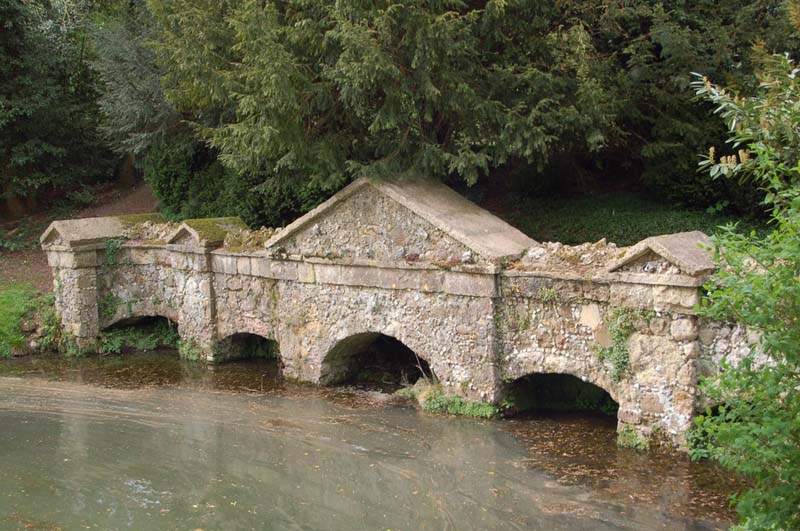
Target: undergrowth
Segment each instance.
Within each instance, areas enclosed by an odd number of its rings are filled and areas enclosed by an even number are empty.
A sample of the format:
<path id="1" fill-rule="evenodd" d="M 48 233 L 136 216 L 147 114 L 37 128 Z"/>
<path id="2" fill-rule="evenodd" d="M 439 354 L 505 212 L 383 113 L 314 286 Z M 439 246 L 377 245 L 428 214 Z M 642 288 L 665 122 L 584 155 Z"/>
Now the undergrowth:
<path id="1" fill-rule="evenodd" d="M 438 413 L 477 418 L 493 418 L 499 415 L 500 407 L 490 403 L 469 401 L 460 397 L 445 395 L 443 390 L 440 386 L 425 379 L 421 379 L 413 386 L 406 387 L 397 391 L 396 395 L 415 400 L 419 403 L 424 411 Z"/>
<path id="2" fill-rule="evenodd" d="M 538 241 L 556 241 L 571 245 L 597 241 L 603 238 L 622 246 L 631 245 L 649 236 L 696 230 L 712 235 L 720 232 L 720 227 L 731 222 L 740 222 L 737 228 L 740 232 L 749 233 L 751 229 L 762 233 L 767 228 L 763 221 L 748 219 L 740 219 L 712 210 L 681 208 L 667 202 L 655 201 L 634 193 L 614 193 L 566 197 L 550 196 L 545 198 L 522 200 L 516 209 L 508 214 L 507 221 Z"/>
<path id="3" fill-rule="evenodd" d="M 160 319 L 140 324 L 110 329 L 101 333 L 99 351 L 103 353 L 120 353 L 125 349 L 144 351 L 154 350 L 160 348 L 179 348 L 179 337 L 176 327 L 169 321 Z"/>

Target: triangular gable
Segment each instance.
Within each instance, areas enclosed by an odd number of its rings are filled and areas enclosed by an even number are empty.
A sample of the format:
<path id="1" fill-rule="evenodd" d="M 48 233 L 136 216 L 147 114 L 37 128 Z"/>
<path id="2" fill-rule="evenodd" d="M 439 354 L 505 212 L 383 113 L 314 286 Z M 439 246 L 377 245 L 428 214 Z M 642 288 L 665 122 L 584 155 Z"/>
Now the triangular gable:
<path id="1" fill-rule="evenodd" d="M 416 258 L 438 261 L 454 258 L 460 261 L 470 260 L 496 262 L 505 258 L 516 258 L 535 242 L 516 229 L 461 196 L 441 183 L 425 181 L 374 182 L 362 177 L 273 236 L 265 245 L 269 249 L 308 256 L 364 258 L 380 260 L 412 260 Z"/>
<path id="2" fill-rule="evenodd" d="M 52 222 L 41 236 L 39 241 L 43 245 L 60 245 L 71 247 L 99 243 L 112 238 L 121 237 L 126 226 L 115 217 L 99 217 L 68 220 L 61 220 Z"/>
<path id="3" fill-rule="evenodd" d="M 149 221 L 157 222 L 163 221 L 163 217 L 156 213 L 128 215 L 53 221 L 39 239 L 42 245 L 61 245 L 72 247 L 100 243 L 109 239 L 123 237 L 126 229 L 138 223 Z"/>
<path id="4" fill-rule="evenodd" d="M 714 271 L 715 267 L 710 250 L 712 243 L 705 233 L 698 231 L 687 232 L 651 237 L 645 239 L 629 248 L 625 254 L 608 268 L 608 272 L 615 272 L 644 259 L 651 253 L 677 267 L 683 273 L 694 277 L 708 274 Z"/>
<path id="5" fill-rule="evenodd" d="M 221 246 L 228 232 L 248 228 L 239 217 L 226 217 L 224 218 L 207 218 L 191 219 L 183 221 L 177 229 L 171 234 L 167 240 L 167 244 L 189 246 L 205 248 L 215 248 Z"/>

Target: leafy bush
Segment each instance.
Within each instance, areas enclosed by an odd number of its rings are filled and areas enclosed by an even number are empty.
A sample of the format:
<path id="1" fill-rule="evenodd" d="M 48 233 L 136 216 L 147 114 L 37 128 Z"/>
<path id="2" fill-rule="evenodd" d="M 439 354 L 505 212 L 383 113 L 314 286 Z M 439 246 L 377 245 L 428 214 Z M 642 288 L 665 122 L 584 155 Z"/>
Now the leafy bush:
<path id="1" fill-rule="evenodd" d="M 209 217 L 239 216 L 250 226 L 278 226 L 308 210 L 324 199 L 325 189 L 315 189 L 311 184 L 301 185 L 274 180 L 263 183 L 257 177 L 242 175 L 225 167 L 216 157 L 215 152 L 195 142 L 186 133 L 158 140 L 148 149 L 144 162 L 144 178 L 161 202 L 161 209 L 167 217 L 175 220 Z"/>
<path id="2" fill-rule="evenodd" d="M 719 378 L 703 381 L 703 392 L 721 406 L 717 414 L 698 417 L 692 454 L 695 458 L 709 457 L 749 478 L 752 487 L 735 498 L 743 529 L 800 529 L 800 418 L 800 224 L 800 108 L 797 103 L 800 92 L 797 65 L 785 56 L 774 56 L 765 61 L 758 93 L 748 98 L 741 97 L 704 79 L 694 82 L 697 94 L 712 103 L 732 134 L 728 153 L 719 157 L 713 149 L 701 164 L 713 176 L 735 176 L 753 181 L 765 191 L 765 201 L 772 209 L 772 232 L 764 238 L 736 233 L 732 228 L 714 238 L 718 270 L 707 287 L 708 295 L 701 310 L 706 317 L 722 320 L 734 320 L 761 334 L 758 346 L 736 366 L 726 366 Z"/>

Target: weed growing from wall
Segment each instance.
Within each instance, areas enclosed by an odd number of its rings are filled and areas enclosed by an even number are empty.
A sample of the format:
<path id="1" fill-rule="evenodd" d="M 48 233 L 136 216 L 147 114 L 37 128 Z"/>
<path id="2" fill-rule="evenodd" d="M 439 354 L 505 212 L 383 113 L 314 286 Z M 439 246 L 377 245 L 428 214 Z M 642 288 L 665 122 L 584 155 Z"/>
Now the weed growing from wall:
<path id="1" fill-rule="evenodd" d="M 599 359 L 609 363 L 611 367 L 611 377 L 614 382 L 619 382 L 630 369 L 630 362 L 628 344 L 628 340 L 636 329 L 636 321 L 642 318 L 642 312 L 631 308 L 623 307 L 612 311 L 607 325 L 612 344 L 608 347 L 600 348 L 597 353 Z"/>
<path id="2" fill-rule="evenodd" d="M 631 426 L 626 425 L 617 433 L 617 442 L 618 446 L 643 451 L 649 449 L 649 440 L 637 431 Z"/>

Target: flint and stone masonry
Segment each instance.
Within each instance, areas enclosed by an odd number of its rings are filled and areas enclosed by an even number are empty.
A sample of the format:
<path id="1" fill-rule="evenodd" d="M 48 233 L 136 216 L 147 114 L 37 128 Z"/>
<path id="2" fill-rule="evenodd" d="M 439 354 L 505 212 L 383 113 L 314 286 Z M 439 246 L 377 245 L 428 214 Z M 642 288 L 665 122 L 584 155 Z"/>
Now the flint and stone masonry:
<path id="1" fill-rule="evenodd" d="M 132 225 L 158 216 L 135 216 L 55 221 L 40 238 L 53 271 L 57 306 L 64 328 L 81 348 L 92 349 L 104 329 L 123 320 L 145 316 L 164 316 L 176 322 L 188 354 L 208 362 L 222 361 L 218 345 L 235 334 L 252 333 L 277 342 L 285 376 L 323 384 L 340 380 L 348 350 L 382 333 L 400 341 L 428 363 L 447 393 L 478 401 L 499 402 L 513 380 L 530 374 L 567 373 L 605 389 L 619 404 L 618 429 L 683 445 L 694 414 L 704 403 L 697 391 L 698 377 L 718 372 L 721 360 L 744 356 L 754 339 L 737 325 L 703 322 L 694 313 L 705 277 L 713 271 L 707 236 L 698 232 L 651 237 L 627 249 L 602 242 L 573 247 L 538 243 L 441 184 L 421 181 L 377 182 L 360 179 L 274 235 L 261 248 L 245 250 L 224 245 L 225 235 L 243 226 L 235 217 L 182 222 L 164 241 L 123 238 Z M 630 363 L 621 375 L 599 353 L 612 346 L 613 325 L 624 313 L 631 331 L 624 340 Z"/>

